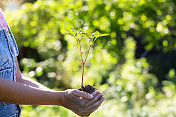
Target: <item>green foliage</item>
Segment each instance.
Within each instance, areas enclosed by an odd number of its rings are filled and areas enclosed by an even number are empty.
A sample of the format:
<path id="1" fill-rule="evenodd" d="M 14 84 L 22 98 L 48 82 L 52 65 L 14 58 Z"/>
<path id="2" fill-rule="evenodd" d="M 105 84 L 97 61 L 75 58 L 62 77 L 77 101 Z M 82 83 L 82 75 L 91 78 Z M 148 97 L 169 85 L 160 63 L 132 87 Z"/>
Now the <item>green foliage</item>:
<path id="1" fill-rule="evenodd" d="M 80 32 L 85 33 L 89 39 L 84 37 L 82 41 L 82 49 L 85 54 L 87 54 L 86 49 L 89 45 L 89 41 L 93 42 L 95 41 L 94 45 L 90 49 L 89 56 L 85 65 L 85 83 L 93 85 L 98 89 L 104 92 L 106 100 L 100 109 L 95 112 L 90 116 L 95 117 L 152 117 L 172 117 L 176 116 L 175 109 L 176 103 L 176 97 L 175 93 L 176 89 L 176 79 L 175 68 L 170 68 L 170 71 L 167 71 L 166 80 L 162 82 L 162 87 L 158 88 L 158 79 L 155 74 L 149 73 L 152 65 L 148 63 L 147 58 L 136 59 L 135 57 L 137 46 L 136 42 L 139 41 L 145 46 L 144 49 L 149 50 L 155 49 L 160 50 L 166 53 L 176 49 L 176 43 L 175 39 L 176 35 L 175 27 L 176 5 L 175 1 L 171 0 L 87 0 L 83 1 L 79 0 L 38 0 L 35 4 L 28 3 L 23 5 L 21 9 L 7 14 L 8 22 L 15 37 L 21 53 L 19 57 L 20 63 L 20 67 L 24 75 L 26 75 L 34 79 L 51 88 L 57 89 L 78 88 L 80 87 L 81 69 L 79 54 L 77 47 L 77 42 L 72 38 L 84 36 Z M 41 117 L 46 116 L 62 116 L 75 117 L 76 115 L 66 109 L 60 107 L 44 106 L 23 106 L 22 116 L 37 116 Z M 75 30 L 70 29 L 69 32 L 72 36 L 62 34 L 66 31 L 65 27 L 73 27 L 73 29 L 77 29 L 81 28 L 81 30 Z M 109 37 L 105 34 L 100 34 L 99 32 L 111 34 Z M 96 40 L 97 36 L 101 39 Z M 159 72 L 162 68 L 158 68 Z M 93 34 L 89 33 L 95 31 Z M 75 38 L 78 40 L 82 38 Z"/>

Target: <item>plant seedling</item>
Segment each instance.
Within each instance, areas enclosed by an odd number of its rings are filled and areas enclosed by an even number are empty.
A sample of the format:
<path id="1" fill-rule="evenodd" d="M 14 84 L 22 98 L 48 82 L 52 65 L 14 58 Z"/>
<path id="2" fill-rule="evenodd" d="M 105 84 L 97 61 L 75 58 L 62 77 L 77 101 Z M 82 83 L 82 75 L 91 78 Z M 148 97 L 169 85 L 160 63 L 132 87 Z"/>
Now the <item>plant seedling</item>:
<path id="1" fill-rule="evenodd" d="M 72 28 L 68 28 L 67 30 L 67 34 L 68 34 L 74 37 L 76 41 L 78 46 L 79 52 L 81 58 L 82 68 L 82 77 L 81 88 L 78 90 L 84 91 L 88 93 L 91 93 L 95 91 L 96 89 L 93 87 L 89 85 L 84 86 L 86 87 L 83 86 L 84 74 L 84 68 L 87 58 L 89 54 L 90 49 L 96 40 L 98 38 L 103 36 L 107 36 L 110 34 L 102 34 L 97 31 L 93 33 L 90 33 L 84 30 L 85 29 L 76 30 Z M 85 40 L 87 40 L 88 44 L 88 49 L 84 51 L 83 51 L 81 43 L 83 40 L 85 44 L 86 43 Z M 82 56 L 84 55 L 85 57 Z"/>

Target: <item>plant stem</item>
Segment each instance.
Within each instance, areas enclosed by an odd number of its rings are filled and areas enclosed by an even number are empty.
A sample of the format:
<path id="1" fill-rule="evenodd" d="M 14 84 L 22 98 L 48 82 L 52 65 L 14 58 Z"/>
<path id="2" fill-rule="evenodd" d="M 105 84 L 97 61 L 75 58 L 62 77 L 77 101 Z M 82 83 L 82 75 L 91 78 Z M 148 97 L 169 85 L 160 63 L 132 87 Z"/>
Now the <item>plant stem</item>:
<path id="1" fill-rule="evenodd" d="M 83 87 L 83 83 L 84 71 L 84 63 L 82 63 L 82 78 L 81 87 L 83 90 L 84 85 Z"/>
<path id="2" fill-rule="evenodd" d="M 84 71 L 84 64 L 82 54 L 81 49 L 80 40 L 79 42 L 78 40 L 79 43 L 78 47 L 79 45 L 79 50 L 81 58 L 82 64 L 82 76 L 81 89 L 83 89 L 84 85 L 83 87 L 83 83 Z"/>
<path id="3" fill-rule="evenodd" d="M 80 40 L 79 42 L 78 40 L 79 44 L 78 47 L 79 45 L 79 50 L 81 58 L 82 64 L 84 63 L 83 60 L 81 49 Z"/>
<path id="4" fill-rule="evenodd" d="M 84 65 L 86 61 L 89 54 L 89 53 L 91 46 L 91 44 L 88 49 L 88 52 L 84 61 Z"/>
<path id="5" fill-rule="evenodd" d="M 82 90 L 84 86 L 83 86 L 84 72 L 84 66 L 86 62 L 87 58 L 88 57 L 91 46 L 91 43 L 89 46 L 87 54 L 85 59 L 84 60 L 83 62 L 83 58 L 81 50 L 81 46 L 79 38 L 78 40 L 79 52 L 81 57 L 82 65 L 82 77 L 81 88 Z"/>

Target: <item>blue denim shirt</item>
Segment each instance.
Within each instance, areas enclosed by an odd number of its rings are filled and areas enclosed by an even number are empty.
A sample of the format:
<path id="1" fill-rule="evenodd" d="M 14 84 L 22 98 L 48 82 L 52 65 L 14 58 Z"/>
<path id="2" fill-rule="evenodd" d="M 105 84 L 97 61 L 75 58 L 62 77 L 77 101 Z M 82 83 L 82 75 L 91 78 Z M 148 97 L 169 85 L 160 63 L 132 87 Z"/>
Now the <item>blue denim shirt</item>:
<path id="1" fill-rule="evenodd" d="M 15 40 L 11 31 L 9 27 L 8 26 L 9 34 L 0 24 L 0 78 L 3 78 L 17 82 L 16 81 L 16 56 L 18 56 L 18 49 Z M 0 117 L 20 117 L 21 110 L 19 105 L 14 104 L 10 104 L 6 103 L 0 101 Z"/>

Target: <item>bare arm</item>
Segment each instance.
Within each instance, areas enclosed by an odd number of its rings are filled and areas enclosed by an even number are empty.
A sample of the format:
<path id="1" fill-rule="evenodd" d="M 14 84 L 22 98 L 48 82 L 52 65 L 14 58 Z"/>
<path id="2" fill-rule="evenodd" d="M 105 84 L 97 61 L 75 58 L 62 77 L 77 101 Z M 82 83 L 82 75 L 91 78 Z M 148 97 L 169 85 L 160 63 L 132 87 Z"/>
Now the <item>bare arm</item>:
<path id="1" fill-rule="evenodd" d="M 45 90 L 52 91 L 52 90 L 41 84 L 29 78 L 22 75 L 20 70 L 19 67 L 18 61 L 16 61 L 17 68 L 16 77 L 16 81 L 20 83 L 28 85 L 34 87 Z"/>
<path id="2" fill-rule="evenodd" d="M 16 104 L 33 105 L 62 105 L 62 103 L 64 100 L 64 92 L 48 91 L 40 89 L 27 85 L 20 83 L 5 79 L 1 78 L 0 79 L 0 99 L 4 102 Z"/>

